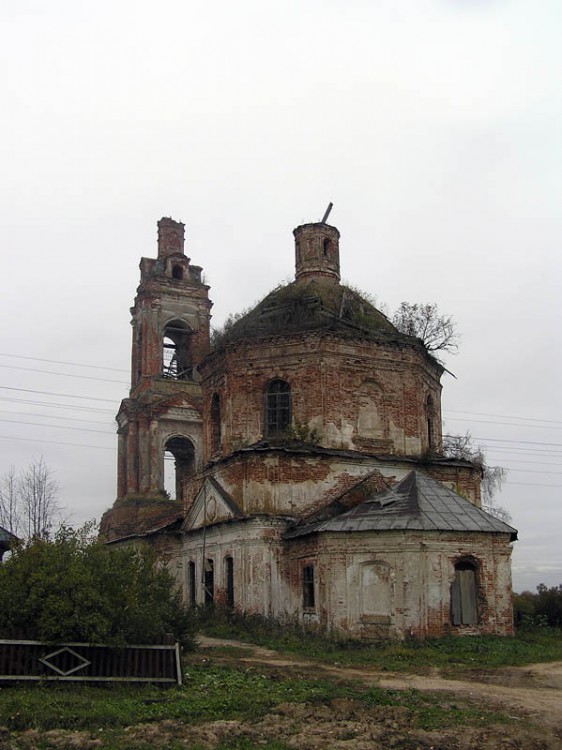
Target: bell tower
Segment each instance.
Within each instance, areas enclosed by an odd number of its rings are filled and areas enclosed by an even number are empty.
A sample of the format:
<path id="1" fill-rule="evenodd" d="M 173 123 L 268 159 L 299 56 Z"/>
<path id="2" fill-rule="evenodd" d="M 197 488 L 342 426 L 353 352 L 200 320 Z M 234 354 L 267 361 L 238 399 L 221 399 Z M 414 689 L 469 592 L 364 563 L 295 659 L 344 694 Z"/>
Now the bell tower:
<path id="1" fill-rule="evenodd" d="M 142 508 L 143 517 L 156 517 L 175 501 L 178 510 L 183 499 L 185 480 L 194 475 L 201 464 L 202 448 L 201 390 L 198 366 L 209 350 L 210 313 L 212 305 L 208 297 L 209 288 L 202 280 L 202 268 L 191 264 L 185 253 L 185 224 L 163 217 L 158 223 L 158 252 L 156 258 L 140 258 L 140 282 L 131 312 L 132 337 L 131 386 L 129 397 L 123 400 L 117 415 L 118 431 L 118 482 L 116 503 L 102 521 L 102 533 L 109 537 L 121 535 L 127 525 L 135 525 L 132 515 L 117 511 L 124 506 Z M 166 489 L 166 477 L 171 478 Z"/>

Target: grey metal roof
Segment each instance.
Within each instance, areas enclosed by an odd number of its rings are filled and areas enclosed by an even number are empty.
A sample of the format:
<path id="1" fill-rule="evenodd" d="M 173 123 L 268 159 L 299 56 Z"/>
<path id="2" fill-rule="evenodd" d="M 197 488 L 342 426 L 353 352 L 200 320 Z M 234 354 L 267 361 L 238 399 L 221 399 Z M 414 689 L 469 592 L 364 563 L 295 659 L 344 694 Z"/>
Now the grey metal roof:
<path id="1" fill-rule="evenodd" d="M 0 526 L 0 545 L 4 546 L 8 546 L 13 542 L 17 541 L 17 537 L 9 531 Z"/>
<path id="2" fill-rule="evenodd" d="M 394 487 L 371 496 L 350 510 L 326 520 L 297 527 L 287 532 L 284 538 L 295 538 L 321 532 L 346 532 L 410 530 L 501 533 L 508 534 L 513 542 L 517 538 L 517 531 L 511 526 L 480 509 L 441 483 L 418 471 L 411 471 Z"/>

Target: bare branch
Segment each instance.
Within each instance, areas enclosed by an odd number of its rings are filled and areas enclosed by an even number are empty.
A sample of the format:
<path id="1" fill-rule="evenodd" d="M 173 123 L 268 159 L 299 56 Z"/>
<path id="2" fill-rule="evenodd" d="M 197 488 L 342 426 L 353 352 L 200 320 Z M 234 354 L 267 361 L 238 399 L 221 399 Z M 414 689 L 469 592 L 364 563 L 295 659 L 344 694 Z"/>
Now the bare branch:
<path id="1" fill-rule="evenodd" d="M 428 351 L 436 356 L 435 352 L 457 353 L 459 338 L 453 318 L 449 316 L 441 315 L 436 304 L 426 304 L 402 302 L 394 314 L 392 320 L 397 329 L 403 333 L 420 338 Z"/>
<path id="2" fill-rule="evenodd" d="M 505 522 L 509 522 L 511 517 L 508 511 L 503 507 L 495 504 L 493 497 L 500 489 L 507 476 L 507 472 L 503 467 L 495 466 L 489 466 L 486 461 L 485 453 L 482 447 L 473 443 L 472 435 L 468 432 L 464 435 L 444 435 L 443 452 L 445 456 L 470 461 L 481 468 L 481 490 L 484 501 L 482 508 L 487 512 Z"/>

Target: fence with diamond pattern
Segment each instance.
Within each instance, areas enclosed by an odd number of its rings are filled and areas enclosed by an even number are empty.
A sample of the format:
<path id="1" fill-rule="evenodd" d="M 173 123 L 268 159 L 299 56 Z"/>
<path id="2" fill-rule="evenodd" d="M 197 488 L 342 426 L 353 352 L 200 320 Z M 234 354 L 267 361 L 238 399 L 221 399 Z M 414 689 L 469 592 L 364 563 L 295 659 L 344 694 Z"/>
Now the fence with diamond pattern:
<path id="1" fill-rule="evenodd" d="M 0 681 L 48 680 L 53 681 L 112 682 L 112 681 L 181 684 L 181 674 L 179 644 L 153 645 L 136 645 L 119 648 L 79 643 L 59 644 L 55 646 L 35 641 L 23 640 L 0 640 Z"/>

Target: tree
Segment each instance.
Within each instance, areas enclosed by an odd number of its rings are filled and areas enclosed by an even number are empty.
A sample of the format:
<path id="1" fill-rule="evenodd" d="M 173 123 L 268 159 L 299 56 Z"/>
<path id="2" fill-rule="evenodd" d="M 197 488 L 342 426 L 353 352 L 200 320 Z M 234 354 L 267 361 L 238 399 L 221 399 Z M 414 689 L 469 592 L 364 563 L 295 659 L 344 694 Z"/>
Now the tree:
<path id="1" fill-rule="evenodd" d="M 486 460 L 485 452 L 481 446 L 475 445 L 471 435 L 468 431 L 465 435 L 444 435 L 443 452 L 445 456 L 473 462 L 481 471 L 481 489 L 484 502 L 482 506 L 485 511 L 507 523 L 512 519 L 509 513 L 504 507 L 495 504 L 494 499 L 495 493 L 500 490 L 507 475 L 506 470 L 502 467 L 489 465 Z"/>
<path id="2" fill-rule="evenodd" d="M 12 464 L 6 474 L 0 478 L 0 526 L 17 536 L 20 532 L 21 518 L 21 508 L 19 500 L 19 493 L 18 480 L 15 468 Z"/>
<path id="3" fill-rule="evenodd" d="M 513 594 L 514 618 L 516 626 L 521 628 L 562 627 L 562 584 L 548 588 L 543 582 L 537 586 L 536 593 L 525 591 L 520 594 Z"/>
<path id="4" fill-rule="evenodd" d="M 80 642 L 118 646 L 134 643 L 153 643 L 169 632 L 186 647 L 192 643 L 192 631 L 189 615 L 177 590 L 174 578 L 149 547 L 107 547 L 93 536 L 93 525 L 89 524 L 77 531 L 65 526 L 60 527 L 51 540 L 34 537 L 14 549 L 11 556 L 0 568 L 0 637 L 22 637 L 49 642 Z"/>
<path id="5" fill-rule="evenodd" d="M 32 459 L 24 473 L 17 474 L 13 465 L 0 480 L 0 524 L 13 533 L 27 537 L 46 537 L 54 523 L 60 520 L 61 506 L 58 500 L 59 486 L 52 471 L 42 457 Z"/>
<path id="6" fill-rule="evenodd" d="M 459 338 L 453 318 L 449 316 L 441 315 L 436 304 L 426 304 L 402 302 L 394 314 L 392 320 L 395 327 L 401 332 L 421 339 L 427 350 L 431 353 L 440 361 L 440 357 L 434 353 L 438 352 L 457 353 Z"/>
<path id="7" fill-rule="evenodd" d="M 19 491 L 24 533 L 29 537 L 47 537 L 53 523 L 60 511 L 60 506 L 57 499 L 59 488 L 51 470 L 42 457 L 38 459 L 33 459 L 19 481 Z"/>

